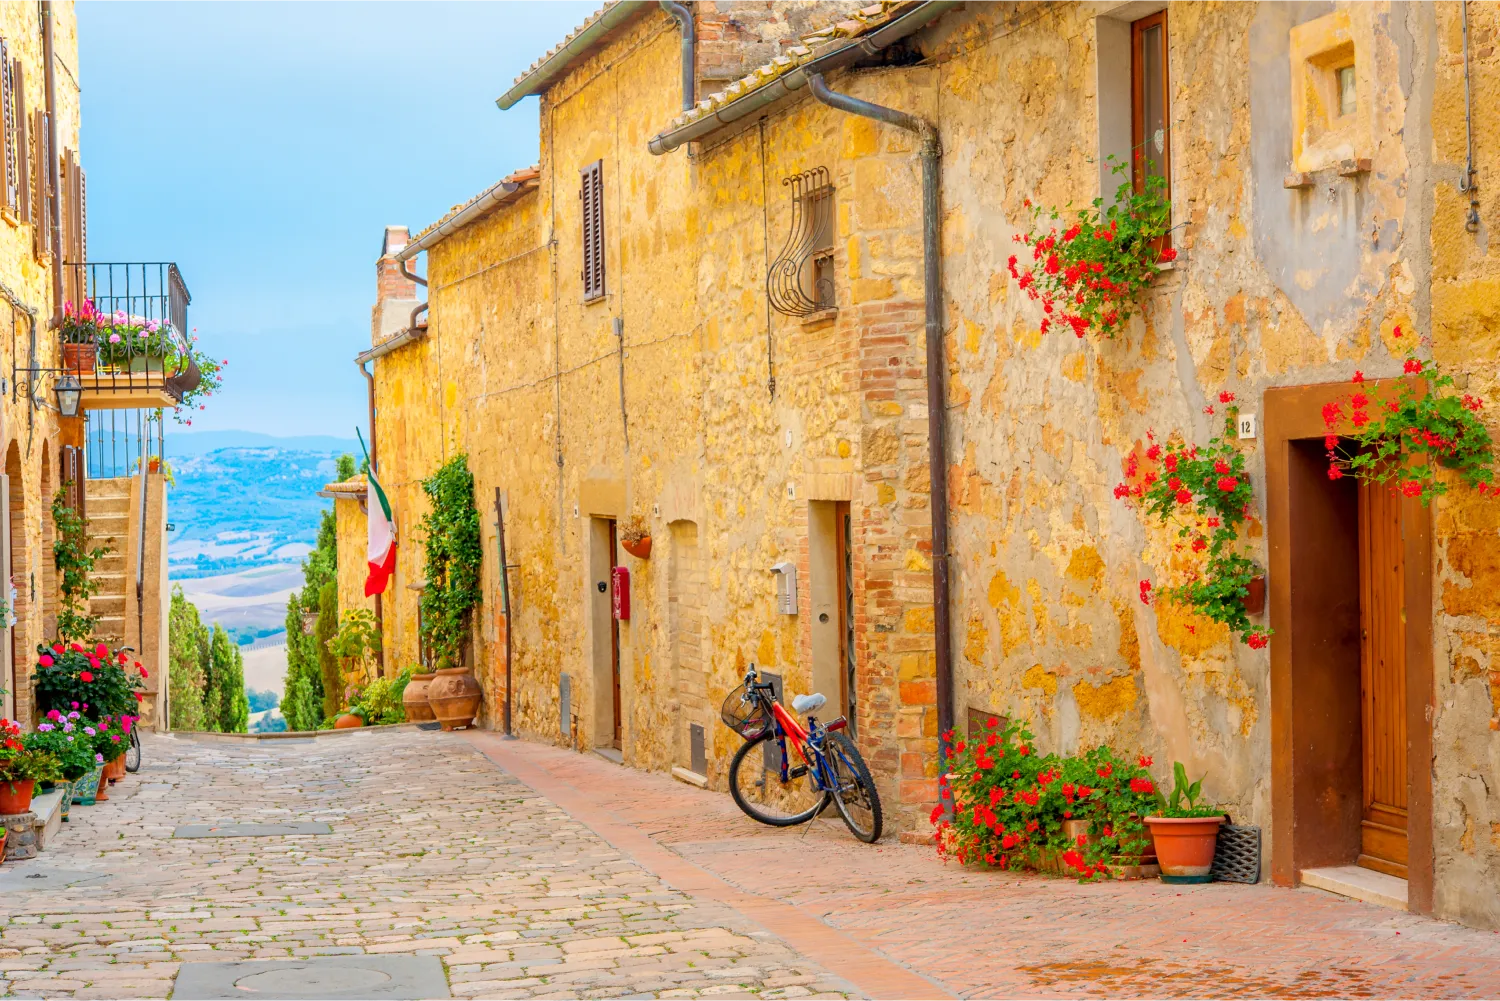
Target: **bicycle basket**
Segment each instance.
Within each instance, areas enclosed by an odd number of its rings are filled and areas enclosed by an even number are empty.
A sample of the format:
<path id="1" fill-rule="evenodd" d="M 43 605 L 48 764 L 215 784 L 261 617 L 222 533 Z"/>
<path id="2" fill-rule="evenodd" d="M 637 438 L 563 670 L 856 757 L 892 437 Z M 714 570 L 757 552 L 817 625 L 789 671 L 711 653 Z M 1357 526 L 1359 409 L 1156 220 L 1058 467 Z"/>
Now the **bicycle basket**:
<path id="1" fill-rule="evenodd" d="M 726 725 L 747 740 L 753 740 L 770 728 L 772 720 L 763 699 L 751 696 L 744 685 L 740 685 L 729 694 L 724 703 L 721 713 L 721 718 Z"/>

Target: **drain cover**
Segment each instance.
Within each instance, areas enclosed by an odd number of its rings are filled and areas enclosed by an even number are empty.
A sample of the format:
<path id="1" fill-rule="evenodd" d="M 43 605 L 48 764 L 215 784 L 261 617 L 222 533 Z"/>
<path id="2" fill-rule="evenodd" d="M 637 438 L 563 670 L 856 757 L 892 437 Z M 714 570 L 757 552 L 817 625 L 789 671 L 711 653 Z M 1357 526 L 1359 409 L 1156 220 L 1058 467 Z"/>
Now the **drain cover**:
<path id="1" fill-rule="evenodd" d="M 0 870 L 0 893 L 22 891 L 51 890 L 84 883 L 101 882 L 109 878 L 110 872 L 74 870 L 47 868 L 21 868 L 13 863 Z"/>
<path id="2" fill-rule="evenodd" d="M 217 838 L 331 834 L 332 830 L 326 822 L 287 822 L 283 823 L 237 823 L 214 825 L 181 825 L 174 829 L 173 838 Z"/>
<path id="3" fill-rule="evenodd" d="M 172 995 L 178 1001 L 215 1001 L 252 998 L 333 1001 L 344 999 L 408 999 L 447 998 L 451 996 L 441 960 L 433 956 L 386 955 L 321 957 L 292 961 L 254 961 L 219 963 L 184 963 L 180 968 Z"/>

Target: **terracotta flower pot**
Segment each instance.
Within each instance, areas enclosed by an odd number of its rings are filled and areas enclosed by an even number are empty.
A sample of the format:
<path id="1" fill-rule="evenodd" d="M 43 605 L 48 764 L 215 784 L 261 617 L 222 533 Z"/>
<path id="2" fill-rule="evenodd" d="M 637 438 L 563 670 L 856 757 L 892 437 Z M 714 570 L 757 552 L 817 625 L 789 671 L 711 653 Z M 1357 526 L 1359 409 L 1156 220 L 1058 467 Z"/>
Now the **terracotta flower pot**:
<path id="1" fill-rule="evenodd" d="M 428 688 L 428 700 L 435 719 L 440 722 L 444 730 L 471 726 L 479 707 L 482 696 L 482 690 L 468 667 L 455 667 L 437 671 Z"/>
<path id="2" fill-rule="evenodd" d="M 633 542 L 626 540 L 622 540 L 622 547 L 631 555 L 639 559 L 649 559 L 652 549 L 652 538 L 648 535 L 637 541 Z"/>
<path id="3" fill-rule="evenodd" d="M 124 777 L 126 773 L 125 766 L 125 757 L 123 753 L 106 763 L 106 776 L 111 783 L 116 782 Z"/>
<path id="4" fill-rule="evenodd" d="M 63 355 L 64 367 L 67 371 L 82 374 L 92 374 L 96 368 L 97 347 L 92 343 L 64 343 L 63 348 Z"/>
<path id="5" fill-rule="evenodd" d="M 356 714 L 350 713 L 340 715 L 335 721 L 334 729 L 357 728 L 365 725 L 364 719 Z"/>
<path id="6" fill-rule="evenodd" d="M 410 722 L 426 722 L 435 720 L 433 712 L 428 700 L 429 687 L 436 675 L 432 673 L 413 674 L 403 692 L 403 704 L 406 720 Z"/>
<path id="7" fill-rule="evenodd" d="M 1247 593 L 1243 600 L 1246 614 L 1254 616 L 1259 615 L 1265 610 L 1266 594 L 1266 576 L 1261 574 L 1252 577 L 1247 586 Z"/>
<path id="8" fill-rule="evenodd" d="M 108 770 L 108 763 L 106 762 L 101 767 L 97 791 L 95 797 L 96 802 L 108 801 L 109 797 L 107 790 L 109 785 Z"/>
<path id="9" fill-rule="evenodd" d="M 18 780 L 16 781 L 0 781 L 0 814 L 8 815 L 24 813 L 29 810 L 33 795 L 35 784 L 34 780 Z"/>
<path id="10" fill-rule="evenodd" d="M 1161 871 L 1161 880 L 1165 883 L 1205 883 L 1210 881 L 1218 831 L 1225 818 L 1221 816 L 1184 818 L 1146 817 L 1145 822 L 1150 829 Z"/>

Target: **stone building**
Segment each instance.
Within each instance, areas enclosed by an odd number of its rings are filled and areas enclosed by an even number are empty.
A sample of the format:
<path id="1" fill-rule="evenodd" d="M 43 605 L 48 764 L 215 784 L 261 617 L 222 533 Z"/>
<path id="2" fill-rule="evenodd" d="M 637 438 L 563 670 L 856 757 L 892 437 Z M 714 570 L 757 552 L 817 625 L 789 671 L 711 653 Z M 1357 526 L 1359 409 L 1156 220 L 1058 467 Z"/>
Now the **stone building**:
<path id="1" fill-rule="evenodd" d="M 678 771 L 720 789 L 737 738 L 716 722 L 718 704 L 752 662 L 779 676 L 788 695 L 819 689 L 848 714 L 890 811 L 915 832 L 937 798 L 940 727 L 995 715 L 1027 720 L 1045 749 L 1072 752 L 1103 742 L 1189 767 L 1236 821 L 1262 827 L 1266 876 L 1293 885 L 1307 869 L 1356 862 L 1397 877 L 1412 910 L 1500 928 L 1500 662 L 1496 501 L 1458 483 L 1430 504 L 1326 478 L 1321 405 L 1347 398 L 1355 374 L 1389 390 L 1411 347 L 1477 397 L 1495 394 L 1493 197 L 1500 10 L 1488 5 L 1101 3 L 691 4 L 697 51 L 685 85 L 681 26 L 655 3 L 607 6 L 518 79 L 499 104 L 539 96 L 541 157 L 411 238 L 389 232 L 380 268 L 406 274 L 425 253 L 425 288 L 383 280 L 371 350 L 378 466 L 402 532 L 397 578 L 382 599 L 388 669 L 416 661 L 422 478 L 457 451 L 469 454 L 486 527 L 486 602 L 475 617 L 474 655 L 491 727 L 502 717 L 504 642 L 512 643 L 514 726 L 526 736 L 618 752 L 627 766 Z M 1147 148 L 1169 187 L 1174 251 L 1119 337 L 1050 329 L 1007 265 L 1037 205 L 1065 207 L 1116 194 L 1106 160 Z M 1232 441 L 1255 487 L 1242 544 L 1266 573 L 1268 648 L 1253 648 L 1184 605 L 1140 601 L 1140 584 L 1193 564 L 1172 535 L 1114 492 L 1156 439 L 1202 444 L 1221 431 L 1230 393 L 1242 426 Z M 514 622 L 500 619 L 495 498 L 504 515 Z M 648 560 L 619 552 L 620 531 L 637 519 L 654 540 Z M 629 572 L 630 618 L 611 618 L 614 566 Z M 778 610 L 777 580 L 796 579 L 795 612 Z M 942 459 L 934 495 L 927 451 L 936 439 Z M 947 531 L 948 600 L 940 601 L 942 546 Z"/>

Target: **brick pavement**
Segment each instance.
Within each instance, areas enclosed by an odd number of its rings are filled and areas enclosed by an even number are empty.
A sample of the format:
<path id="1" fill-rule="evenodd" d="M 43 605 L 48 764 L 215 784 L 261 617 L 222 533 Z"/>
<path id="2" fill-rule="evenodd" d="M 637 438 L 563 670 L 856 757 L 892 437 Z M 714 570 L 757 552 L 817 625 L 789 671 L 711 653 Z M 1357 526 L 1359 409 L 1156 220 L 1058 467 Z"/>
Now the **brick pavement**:
<path id="1" fill-rule="evenodd" d="M 480 734 L 470 739 L 596 830 L 628 829 L 733 886 L 815 917 L 864 952 L 904 966 L 965 997 L 1500 997 L 1500 935 L 1363 904 L 1313 889 L 1234 884 L 1174 887 L 1157 882 L 1082 884 L 1070 880 L 984 871 L 938 862 L 931 849 L 885 841 L 874 847 L 856 843 L 837 820 L 790 832 L 761 827 L 740 814 L 726 795 L 698 790 L 667 778 L 625 769 L 591 755 Z M 787 933 L 790 946 L 816 957 L 806 940 Z"/>
<path id="2" fill-rule="evenodd" d="M 305 741 L 195 740 L 147 736 L 142 772 L 119 783 L 107 804 L 73 809 L 73 819 L 37 861 L 12 866 L 94 870 L 114 874 L 97 886 L 9 894 L 0 901 L 0 993 L 17 997 L 166 998 L 180 963 L 367 953 L 430 953 L 443 957 L 455 997 L 842 997 L 856 990 L 726 905 L 676 890 L 485 759 L 458 735 L 384 730 Z M 327 821 L 333 835 L 183 840 L 170 838 L 178 823 Z"/>

